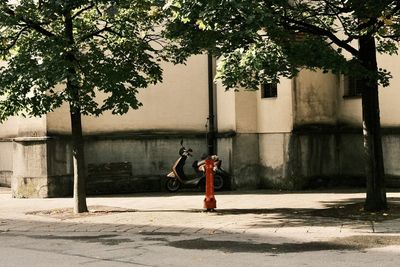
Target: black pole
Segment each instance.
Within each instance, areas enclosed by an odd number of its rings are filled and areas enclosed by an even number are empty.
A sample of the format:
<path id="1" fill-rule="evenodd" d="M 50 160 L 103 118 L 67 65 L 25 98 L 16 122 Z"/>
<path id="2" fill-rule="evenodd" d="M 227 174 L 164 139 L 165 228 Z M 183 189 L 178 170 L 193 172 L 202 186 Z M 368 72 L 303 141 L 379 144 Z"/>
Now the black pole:
<path id="1" fill-rule="evenodd" d="M 214 103 L 214 79 L 213 60 L 213 56 L 210 54 L 208 54 L 208 90 L 209 106 L 208 127 L 207 138 L 208 156 L 216 154 L 215 147 L 215 124 Z"/>

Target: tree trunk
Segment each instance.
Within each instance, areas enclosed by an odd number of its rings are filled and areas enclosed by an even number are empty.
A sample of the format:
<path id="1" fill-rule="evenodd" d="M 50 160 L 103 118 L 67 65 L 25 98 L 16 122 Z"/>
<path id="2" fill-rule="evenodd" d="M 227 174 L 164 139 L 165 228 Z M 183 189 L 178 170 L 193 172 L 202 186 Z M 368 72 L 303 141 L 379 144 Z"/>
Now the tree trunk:
<path id="1" fill-rule="evenodd" d="M 74 200 L 74 213 L 78 213 L 87 212 L 88 210 L 86 202 L 86 178 L 84 156 L 84 145 L 82 131 L 81 117 L 81 113 L 79 108 L 70 106 L 71 125 L 72 131 L 72 152 L 73 158 L 74 180 L 74 190 L 73 194 Z"/>
<path id="2" fill-rule="evenodd" d="M 376 78 L 366 77 L 362 79 L 363 86 L 362 97 L 363 125 L 364 153 L 365 159 L 365 166 L 367 186 L 367 193 L 365 205 L 365 210 L 370 211 L 377 211 L 387 209 L 387 203 L 385 185 L 384 163 L 383 159 L 382 144 L 379 109 L 378 82 Z M 361 60 L 363 66 L 371 73 L 377 73 L 376 45 L 374 37 L 366 35 L 360 38 L 359 43 L 360 60 Z"/>
<path id="3" fill-rule="evenodd" d="M 70 115 L 71 119 L 72 141 L 73 168 L 74 170 L 74 190 L 73 194 L 74 200 L 74 213 L 88 212 L 86 201 L 86 178 L 84 156 L 84 146 L 82 130 L 80 98 L 80 88 L 77 76 L 77 71 L 75 67 L 76 60 L 73 51 L 71 50 L 66 53 L 65 57 L 68 65 L 67 90 L 70 96 Z M 65 36 L 71 49 L 74 45 L 73 23 L 70 10 L 67 10 L 65 14 Z"/>

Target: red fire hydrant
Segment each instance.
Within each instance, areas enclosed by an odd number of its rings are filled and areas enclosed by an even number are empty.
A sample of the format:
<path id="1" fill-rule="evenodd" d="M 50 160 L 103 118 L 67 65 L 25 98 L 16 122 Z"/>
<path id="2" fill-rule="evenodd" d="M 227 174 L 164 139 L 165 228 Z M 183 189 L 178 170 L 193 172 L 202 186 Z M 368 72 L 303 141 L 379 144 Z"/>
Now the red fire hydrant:
<path id="1" fill-rule="evenodd" d="M 208 211 L 213 211 L 216 207 L 216 200 L 214 194 L 214 160 L 210 158 L 209 158 L 205 161 L 206 181 L 206 189 L 204 203 L 204 208 Z"/>

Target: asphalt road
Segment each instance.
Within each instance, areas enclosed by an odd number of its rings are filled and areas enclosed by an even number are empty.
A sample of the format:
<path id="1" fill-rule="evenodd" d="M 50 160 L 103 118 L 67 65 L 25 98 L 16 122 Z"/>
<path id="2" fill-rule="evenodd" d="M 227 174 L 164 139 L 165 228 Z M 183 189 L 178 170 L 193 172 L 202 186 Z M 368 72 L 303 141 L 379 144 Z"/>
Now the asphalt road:
<path id="1" fill-rule="evenodd" d="M 400 266 L 400 219 L 396 217 L 380 222 L 333 218 L 321 216 L 321 212 L 333 206 L 362 201 L 364 194 L 302 194 L 271 194 L 267 192 L 261 192 L 249 194 L 227 194 L 218 196 L 219 211 L 215 213 L 205 213 L 199 210 L 203 196 L 199 195 L 139 195 L 88 198 L 91 211 L 102 210 L 99 214 L 93 212 L 87 216 L 75 217 L 61 213 L 49 214 L 45 211 L 58 211 L 72 206 L 72 199 L 11 199 L 8 192 L 0 193 L 0 267 L 39 266 L 186 266 L 192 267 L 215 266 L 324 266 Z M 400 193 L 390 194 L 391 202 L 399 202 Z"/>
<path id="2" fill-rule="evenodd" d="M 362 246 L 366 243 L 361 236 L 321 242 L 296 242 L 276 238 L 260 237 L 243 234 L 231 234 L 225 233 L 212 235 L 179 233 L 173 232 L 139 232 L 135 233 L 101 232 L 82 232 L 78 233 L 64 232 L 4 232 L 0 234 L 0 266 L 4 267 L 29 266 L 155 266 L 290 266 L 399 266 L 400 261 L 399 246 L 390 246 L 390 236 L 380 236 L 383 240 L 375 240 L 376 244 L 366 248 Z M 386 241 L 388 246 L 382 246 Z"/>

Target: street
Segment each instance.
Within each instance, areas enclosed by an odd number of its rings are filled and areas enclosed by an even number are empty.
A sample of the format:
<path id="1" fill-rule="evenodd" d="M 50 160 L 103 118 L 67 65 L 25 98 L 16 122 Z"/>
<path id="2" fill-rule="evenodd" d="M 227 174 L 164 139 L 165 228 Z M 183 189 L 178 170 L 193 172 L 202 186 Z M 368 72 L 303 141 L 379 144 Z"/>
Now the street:
<path id="1" fill-rule="evenodd" d="M 398 217 L 380 222 L 351 220 L 309 215 L 316 210 L 323 210 L 333 203 L 362 200 L 363 194 L 358 193 L 282 194 L 272 194 L 268 192 L 256 192 L 252 194 L 227 193 L 217 196 L 219 208 L 215 213 L 204 213 L 201 208 L 203 196 L 199 194 L 160 195 L 140 195 L 93 197 L 88 198 L 89 207 L 93 213 L 82 216 L 75 216 L 65 211 L 73 201 L 69 199 L 11 199 L 7 190 L 3 190 L 0 195 L 2 205 L 0 209 L 0 248 L 1 266 L 220 266 L 398 266 L 400 255 L 400 225 Z M 397 201 L 400 194 L 390 193 L 390 200 Z"/>

